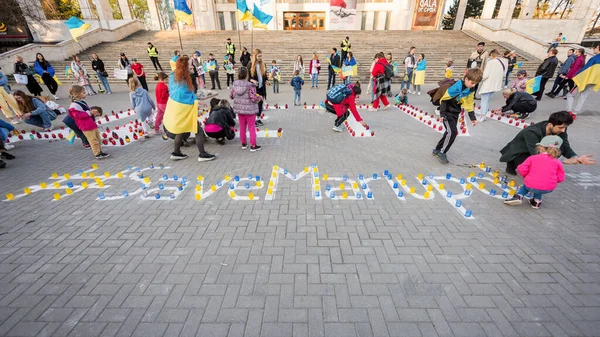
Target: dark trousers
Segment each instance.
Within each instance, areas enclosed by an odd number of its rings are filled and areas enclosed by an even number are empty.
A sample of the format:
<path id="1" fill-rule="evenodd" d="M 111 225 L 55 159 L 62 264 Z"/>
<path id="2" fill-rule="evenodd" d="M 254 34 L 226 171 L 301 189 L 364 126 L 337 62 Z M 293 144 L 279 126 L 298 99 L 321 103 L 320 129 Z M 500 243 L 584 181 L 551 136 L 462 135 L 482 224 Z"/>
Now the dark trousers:
<path id="1" fill-rule="evenodd" d="M 521 114 L 528 114 L 533 112 L 536 110 L 537 106 L 529 103 L 523 103 L 519 102 L 514 104 L 513 104 L 511 108 L 513 112 Z"/>
<path id="2" fill-rule="evenodd" d="M 195 142 L 200 155 L 207 154 L 204 147 L 205 138 L 204 136 L 204 132 L 199 121 L 197 125 L 198 131 L 195 137 Z M 189 133 L 179 134 L 175 135 L 174 140 L 174 153 L 181 153 L 180 150 L 184 140 L 185 140 L 189 137 Z"/>
<path id="3" fill-rule="evenodd" d="M 42 75 L 42 79 L 44 83 L 47 87 L 53 96 L 54 95 L 55 95 L 58 89 L 58 85 L 52 76 L 49 75 L 51 74 L 45 73 Z"/>
<path id="4" fill-rule="evenodd" d="M 146 80 L 146 76 L 144 75 L 140 76 L 138 76 L 138 79 L 143 89 L 146 89 L 144 90 L 149 91 L 148 86 Z"/>
<path id="5" fill-rule="evenodd" d="M 154 67 L 157 72 L 159 67 L 162 72 L 163 70 L 163 69 L 159 62 L 158 57 L 153 57 L 151 56 L 150 58 Z M 157 67 L 158 65 L 158 69 Z"/>
<path id="6" fill-rule="evenodd" d="M 81 139 L 83 144 L 88 145 L 89 145 L 89 142 L 86 137 L 83 133 L 77 126 L 75 120 L 70 116 L 68 115 L 63 118 L 63 123 L 69 128 Z"/>
<path id="7" fill-rule="evenodd" d="M 257 120 L 260 120 L 262 115 L 263 109 L 263 101 L 260 101 L 258 104 L 259 111 L 258 112 L 256 115 L 257 116 Z"/>
<path id="8" fill-rule="evenodd" d="M 218 132 L 205 132 L 208 137 L 216 139 L 225 138 L 229 140 L 233 140 L 235 138 L 235 134 L 234 132 L 230 132 L 228 135 L 225 130 L 222 130 Z"/>
<path id="9" fill-rule="evenodd" d="M 233 85 L 234 79 L 234 74 L 231 74 L 227 73 L 227 84 L 228 88 L 230 85 L 230 81 L 231 81 L 231 85 Z"/>
<path id="10" fill-rule="evenodd" d="M 548 82 L 549 78 L 546 78 L 542 77 L 540 85 L 540 90 L 535 94 L 536 98 L 536 100 L 540 101 L 541 100 L 545 90 L 546 83 Z"/>
<path id="11" fill-rule="evenodd" d="M 329 89 L 334 86 L 335 86 L 335 78 L 336 80 L 335 71 L 334 73 L 333 69 L 329 69 L 328 76 L 328 80 L 327 89 Z"/>
<path id="12" fill-rule="evenodd" d="M 221 90 L 220 79 L 219 81 L 218 71 L 210 71 L 209 73 L 212 85 L 211 90 L 214 90 L 215 88 L 215 81 L 217 85 L 219 90 Z"/>
<path id="13" fill-rule="evenodd" d="M 196 80 L 197 76 L 198 76 L 197 73 L 190 73 L 190 75 L 193 85 L 194 89 L 194 93 L 197 93 L 198 89 L 198 84 Z"/>
<path id="14" fill-rule="evenodd" d="M 349 52 L 345 51 L 342 50 L 341 53 L 341 57 L 342 63 L 345 59 L 346 61 L 347 55 L 347 53 Z"/>
<path id="15" fill-rule="evenodd" d="M 334 126 L 338 127 L 343 124 L 344 121 L 349 117 L 350 113 L 351 112 L 347 110 L 345 113 L 335 119 Z"/>
<path id="16" fill-rule="evenodd" d="M 437 151 L 441 151 L 443 153 L 447 153 L 454 142 L 458 134 L 457 125 L 458 116 L 450 113 L 444 114 L 444 121 L 443 123 L 445 128 L 445 132 L 435 148 Z"/>
<path id="17" fill-rule="evenodd" d="M 530 155 L 529 153 L 522 153 L 512 160 L 507 162 L 506 168 L 506 172 L 512 174 L 516 174 L 516 168 L 526 160 Z"/>
<path id="18" fill-rule="evenodd" d="M 574 81 L 571 79 L 561 79 L 563 80 L 559 83 L 557 88 L 552 90 L 552 94 L 556 95 L 562 90 L 567 88 L 564 87 L 568 86 L 568 91 L 572 90 L 575 85 Z"/>

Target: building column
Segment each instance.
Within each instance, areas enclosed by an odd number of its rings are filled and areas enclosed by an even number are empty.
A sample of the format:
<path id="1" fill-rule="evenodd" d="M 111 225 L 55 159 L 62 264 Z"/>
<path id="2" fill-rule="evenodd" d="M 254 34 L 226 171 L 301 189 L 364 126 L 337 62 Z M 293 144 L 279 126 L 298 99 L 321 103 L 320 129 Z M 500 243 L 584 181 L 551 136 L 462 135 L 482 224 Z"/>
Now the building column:
<path id="1" fill-rule="evenodd" d="M 460 0 L 456 16 L 453 30 L 461 30 L 464 20 L 467 4 L 468 0 Z"/>
<path id="2" fill-rule="evenodd" d="M 493 17 L 494 10 L 496 5 L 497 0 L 485 0 L 483 10 L 481 15 L 481 19 L 492 19 Z"/>
<path id="3" fill-rule="evenodd" d="M 501 25 L 501 29 L 508 29 L 512 20 L 512 15 L 514 11 L 516 4 L 516 0 L 503 0 L 499 11 L 498 19 L 501 19 L 502 21 Z"/>
<path id="4" fill-rule="evenodd" d="M 110 21 L 113 20 L 113 16 L 112 9 L 108 0 L 94 0 L 94 4 L 96 8 L 98 14 L 99 24 L 100 28 L 106 29 L 110 29 Z"/>
<path id="5" fill-rule="evenodd" d="M 91 20 L 95 19 L 91 4 L 89 0 L 78 0 L 78 1 L 84 22 L 86 19 Z"/>
<path id="6" fill-rule="evenodd" d="M 537 0 L 524 0 L 522 4 L 521 10 L 519 15 L 519 19 L 532 19 L 537 5 Z"/>
<path id="7" fill-rule="evenodd" d="M 130 20 L 133 19 L 133 18 L 129 4 L 127 0 L 119 0 L 119 5 L 122 16 L 122 18 L 126 20 Z"/>
<path id="8" fill-rule="evenodd" d="M 147 0 L 150 16 L 151 23 L 147 27 L 151 30 L 161 30 L 160 19 L 158 15 L 158 12 L 155 0 Z"/>
<path id="9" fill-rule="evenodd" d="M 587 28 L 587 24 L 591 21 L 594 15 L 596 10 L 600 5 L 600 0 L 582 0 L 580 1 L 576 1 L 574 6 L 573 11 L 569 19 L 575 20 L 579 20 L 583 22 L 581 30 L 576 36 L 567 36 L 568 42 L 580 43 L 584 36 Z"/>

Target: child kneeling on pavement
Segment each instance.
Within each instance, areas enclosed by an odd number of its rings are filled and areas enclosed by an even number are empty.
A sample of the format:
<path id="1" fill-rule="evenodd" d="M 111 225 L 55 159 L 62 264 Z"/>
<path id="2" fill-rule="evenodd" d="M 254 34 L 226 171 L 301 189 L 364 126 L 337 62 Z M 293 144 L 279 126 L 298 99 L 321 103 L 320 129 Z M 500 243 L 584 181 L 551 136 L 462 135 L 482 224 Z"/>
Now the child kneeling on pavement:
<path id="1" fill-rule="evenodd" d="M 205 125 L 204 130 L 207 136 L 215 139 L 219 144 L 224 145 L 225 143 L 225 139 L 232 140 L 235 138 L 235 132 L 233 128 L 236 124 L 235 119 L 235 115 L 227 100 L 221 100 L 217 98 L 213 98 L 210 102 L 211 108 L 208 119 Z"/>

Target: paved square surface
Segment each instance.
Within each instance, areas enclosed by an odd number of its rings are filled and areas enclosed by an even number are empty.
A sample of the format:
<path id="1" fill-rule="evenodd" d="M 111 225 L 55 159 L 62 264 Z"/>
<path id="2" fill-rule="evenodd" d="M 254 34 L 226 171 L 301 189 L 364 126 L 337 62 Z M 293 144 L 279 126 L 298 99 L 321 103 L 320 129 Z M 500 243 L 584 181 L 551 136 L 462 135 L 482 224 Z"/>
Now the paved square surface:
<path id="1" fill-rule="evenodd" d="M 121 147 L 106 147 L 112 157 L 98 162 L 78 142 L 31 140 L 17 143 L 8 167 L 0 171 L 0 200 L 10 193 L 17 197 L 30 185 L 33 193 L 0 204 L 0 336 L 333 336 L 600 336 L 600 255 L 599 166 L 566 166 L 567 180 L 545 198 L 542 208 L 509 207 L 488 193 L 494 188 L 500 196 L 502 189 L 493 185 L 493 170 L 505 168 L 498 162 L 500 149 L 519 131 L 516 127 L 489 120 L 469 130 L 470 136 L 459 137 L 449 154 L 451 164 L 444 166 L 430 155 L 441 134 L 396 108 L 378 112 L 360 111 L 376 137 L 354 138 L 331 130 L 334 117 L 320 110 L 268 110 L 267 129 L 283 128 L 282 137 L 259 138 L 262 152 L 242 151 L 238 139 L 223 146 L 207 141 L 207 150 L 219 157 L 213 162 L 197 163 L 195 146 L 183 149 L 191 158 L 175 163 L 168 159 L 172 144 L 156 137 Z M 586 110 L 568 130 L 574 151 L 600 157 L 598 95 L 593 93 Z M 476 173 L 470 197 L 461 199 L 463 208 L 473 213 L 468 219 L 447 197 L 447 190 L 463 196 L 464 185 L 444 177 L 469 179 L 470 172 Z M 119 111 L 129 106 L 124 86 L 113 96 L 93 96 L 87 102 Z M 552 112 L 563 109 L 564 101 L 544 99 L 531 120 L 544 120 Z M 282 85 L 282 94 L 268 96 L 268 103 L 291 104 L 291 87 Z M 303 98 L 309 106 L 322 100 L 325 90 L 304 89 Z M 418 108 L 433 111 L 426 95 L 409 97 Z M 147 198 L 137 189 L 147 176 L 150 191 Z M 500 93 L 495 95 L 492 108 L 502 104 Z M 90 173 L 101 178 L 102 190 Z M 484 169 L 470 166 L 485 161 Z M 47 182 L 46 189 L 38 190 L 41 182 Z M 188 182 L 178 190 L 183 176 Z M 68 181 L 74 185 L 67 195 Z M 136 168 L 145 176 L 138 179 Z M 88 181 L 88 188 L 77 187 Z"/>

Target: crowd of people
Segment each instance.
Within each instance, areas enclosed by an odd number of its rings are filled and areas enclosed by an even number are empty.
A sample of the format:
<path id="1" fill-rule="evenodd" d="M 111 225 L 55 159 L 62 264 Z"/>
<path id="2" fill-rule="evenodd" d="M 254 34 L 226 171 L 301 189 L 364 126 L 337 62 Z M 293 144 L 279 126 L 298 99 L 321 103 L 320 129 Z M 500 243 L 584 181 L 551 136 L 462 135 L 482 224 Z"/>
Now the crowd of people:
<path id="1" fill-rule="evenodd" d="M 273 93 L 279 93 L 280 68 L 274 60 L 268 69 L 259 48 L 250 53 L 244 48 L 240 59 L 241 67 L 235 69 L 235 45 L 227 40 L 223 69 L 227 72 L 227 84 L 232 105 L 225 99 L 212 99 L 210 113 L 204 129 L 197 118 L 198 104 L 197 90 L 205 85 L 205 71 L 209 72 L 213 88 L 221 86 L 218 77 L 219 66 L 212 53 L 205 63 L 198 51 L 189 56 L 175 52 L 170 62 L 172 73 L 158 72 L 154 99 L 149 93 L 145 70 L 135 57 L 129 60 L 123 52 L 116 67 L 126 71 L 131 105 L 141 122 L 145 138 L 160 133 L 164 139 L 173 139 L 174 147 L 170 157 L 174 161 L 188 158 L 181 150 L 193 132 L 198 153 L 198 162 L 217 158 L 204 149 L 205 137 L 215 138 L 220 145 L 235 138 L 236 114 L 239 125 L 241 148 L 254 152 L 262 150 L 256 139 L 256 126 L 262 124 L 263 103 L 267 96 L 266 86 L 273 82 Z M 556 49 L 550 49 L 547 57 L 538 68 L 535 76 L 541 76 L 540 91 L 532 95 L 526 92 L 527 72 L 519 70 L 513 83 L 509 87 L 509 77 L 517 65 L 515 52 L 507 52 L 502 57 L 498 50 L 486 51 L 484 43 L 480 43 L 469 58 L 464 76 L 457 80 L 452 79 L 454 66 L 452 61 L 447 64 L 445 74 L 448 79 L 437 88 L 429 92 L 443 119 L 445 131 L 432 153 L 444 164 L 450 163 L 446 155 L 456 140 L 459 115 L 465 109 L 473 126 L 483 121 L 493 94 L 501 90 L 506 102 L 501 112 L 511 112 L 524 119 L 536 109 L 548 79 L 552 77 L 557 66 Z M 77 83 L 69 89 L 70 106 L 67 111 L 41 95 L 41 88 L 35 77 L 36 73 L 55 98 L 58 85 L 52 65 L 39 53 L 32 70 L 20 57 L 16 57 L 15 70 L 33 97 L 18 89 L 12 93 L 0 71 L 0 95 L 2 110 L 13 123 L 22 121 L 51 132 L 52 122 L 60 114 L 67 113 L 62 122 L 79 136 L 85 148 L 90 148 L 97 159 L 109 157 L 102 149 L 96 119 L 103 114 L 101 107 L 88 105 L 84 98 L 97 94 L 90 82 L 89 73 L 78 57 L 74 55 L 70 68 Z M 590 155 L 579 156 L 571 149 L 566 130 L 576 117 L 571 111 L 561 111 L 552 114 L 548 120 L 537 123 L 523 130 L 502 150 L 500 161 L 507 163 L 506 172 L 512 175 L 519 173 L 526 178 L 525 184 L 507 204 L 519 204 L 528 191 L 535 195 L 530 202 L 535 209 L 541 205 L 542 194 L 550 192 L 564 177 L 563 165 L 556 161 L 562 154 L 564 164 L 595 164 Z M 334 84 L 340 67 L 356 65 L 347 37 L 341 44 L 342 54 L 333 47 L 328 58 L 328 88 L 324 105 L 326 110 L 336 115 L 333 131 L 343 132 L 343 122 L 352 114 L 358 123 L 366 126 L 355 105 L 363 91 L 360 83 L 351 81 L 352 75 L 341 76 L 342 84 Z M 568 58 L 561 67 L 554 88 L 546 95 L 553 98 L 567 86 L 568 96 L 580 89 L 579 106 L 589 92 L 598 86 L 598 79 L 585 82 L 578 81 L 577 75 L 588 66 L 600 62 L 600 45 L 593 49 L 596 55 L 586 64 L 584 50 L 570 50 Z M 371 97 L 373 111 L 390 108 L 391 82 L 400 72 L 390 53 L 377 52 L 374 56 L 367 89 Z M 403 61 L 400 90 L 396 98 L 396 103 L 407 104 L 409 94 L 420 95 L 420 86 L 424 82 L 426 59 L 424 54 L 416 54 L 416 48 L 412 46 Z M 301 55 L 297 56 L 290 85 L 294 88 L 294 105 L 300 105 L 305 72 L 311 77 L 311 88 L 318 88 L 321 63 L 317 54 L 313 54 L 306 68 Z M 1 159 L 15 159 L 8 151 L 11 146 L 3 141 L 15 128 L 2 120 L 0 127 L 0 167 L 6 165 Z M 100 79 L 107 78 L 104 64 L 97 54 L 93 54 L 92 67 Z M 161 70 L 156 47 L 149 43 L 148 52 L 156 71 Z M 553 178 L 541 184 L 535 176 L 543 174 Z M 476 114 L 475 99 L 481 99 L 481 110 Z M 111 94 L 110 87 L 106 81 L 103 92 Z"/>

